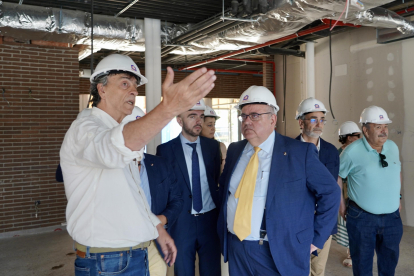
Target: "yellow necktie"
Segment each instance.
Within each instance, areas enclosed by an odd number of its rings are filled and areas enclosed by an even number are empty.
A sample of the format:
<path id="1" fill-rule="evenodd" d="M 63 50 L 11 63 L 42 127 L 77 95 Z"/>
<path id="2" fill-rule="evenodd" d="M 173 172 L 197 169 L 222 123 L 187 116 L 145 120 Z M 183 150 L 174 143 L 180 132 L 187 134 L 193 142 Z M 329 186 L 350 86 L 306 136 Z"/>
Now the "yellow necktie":
<path id="1" fill-rule="evenodd" d="M 235 198 L 239 198 L 235 216 L 233 228 L 235 233 L 242 242 L 246 237 L 250 235 L 251 231 L 251 221 L 253 200 L 256 182 L 257 173 L 258 169 L 259 161 L 258 153 L 261 149 L 258 147 L 254 147 L 255 152 L 252 156 L 245 170 L 239 185 L 237 189 L 235 194 Z"/>

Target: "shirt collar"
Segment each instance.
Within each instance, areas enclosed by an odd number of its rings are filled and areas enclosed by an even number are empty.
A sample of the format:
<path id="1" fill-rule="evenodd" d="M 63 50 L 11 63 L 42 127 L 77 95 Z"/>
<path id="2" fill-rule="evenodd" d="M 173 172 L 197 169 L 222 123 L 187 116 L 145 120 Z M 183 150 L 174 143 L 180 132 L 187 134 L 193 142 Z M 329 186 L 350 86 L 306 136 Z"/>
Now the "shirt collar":
<path id="1" fill-rule="evenodd" d="M 318 142 L 316 146 L 318 151 L 320 151 L 320 136 L 318 139 Z M 302 134 L 301 133 L 300 138 L 302 142 L 306 142 L 303 138 Z"/>
<path id="2" fill-rule="evenodd" d="M 119 123 L 107 113 L 101 109 L 97 107 L 93 107 L 92 110 L 91 114 L 99 118 L 104 124 L 110 128 L 111 128 L 115 127 L 119 125 Z"/>
<path id="3" fill-rule="evenodd" d="M 182 134 L 181 132 L 180 134 L 180 138 L 181 142 L 183 145 L 189 143 L 195 143 L 200 144 L 200 140 L 199 136 L 198 136 L 196 141 L 192 142 L 185 138 Z"/>
<path id="4" fill-rule="evenodd" d="M 273 150 L 275 137 L 275 132 L 273 131 L 269 136 L 263 143 L 259 145 L 259 148 L 267 154 L 271 154 Z M 253 150 L 254 147 L 248 142 L 244 150 L 245 153 L 250 152 L 248 151 Z"/>

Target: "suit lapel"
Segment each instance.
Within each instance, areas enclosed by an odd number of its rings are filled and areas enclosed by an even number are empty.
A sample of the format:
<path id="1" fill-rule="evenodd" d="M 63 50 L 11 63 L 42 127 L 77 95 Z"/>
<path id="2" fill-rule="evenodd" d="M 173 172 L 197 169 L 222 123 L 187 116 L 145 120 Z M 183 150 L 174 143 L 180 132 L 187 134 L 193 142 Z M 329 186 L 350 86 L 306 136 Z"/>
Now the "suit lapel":
<path id="1" fill-rule="evenodd" d="M 268 191 L 266 201 L 266 208 L 270 208 L 269 207 L 279 186 L 285 178 L 284 174 L 286 173 L 287 161 L 288 155 L 289 153 L 286 148 L 284 141 L 284 137 L 276 132 L 275 133 L 275 141 L 273 151 L 269 180 Z"/>
<path id="2" fill-rule="evenodd" d="M 173 148 L 172 149 L 175 155 L 176 160 L 179 167 L 183 175 L 188 188 L 191 192 L 191 189 L 187 167 L 183 150 L 180 138 L 180 136 L 178 136 L 178 137 L 174 139 L 173 146 L 172 144 Z"/>

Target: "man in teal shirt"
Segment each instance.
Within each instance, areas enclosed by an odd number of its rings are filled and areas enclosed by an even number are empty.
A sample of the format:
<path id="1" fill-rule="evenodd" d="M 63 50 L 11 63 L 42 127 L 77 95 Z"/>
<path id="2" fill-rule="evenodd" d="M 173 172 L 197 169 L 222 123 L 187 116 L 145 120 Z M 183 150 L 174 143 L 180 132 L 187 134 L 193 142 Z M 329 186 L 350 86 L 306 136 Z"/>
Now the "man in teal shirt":
<path id="1" fill-rule="evenodd" d="M 397 145 L 392 141 L 388 139 L 388 124 L 392 122 L 388 117 L 384 109 L 376 106 L 365 108 L 361 115 L 361 120 L 364 137 L 348 146 L 340 156 L 340 168 L 338 180 L 339 185 L 342 186 L 342 178 L 348 178 L 348 191 L 349 203 L 346 215 L 350 249 L 353 265 L 353 272 L 355 276 L 364 275 L 362 276 L 372 275 L 374 249 L 377 255 L 378 275 L 394 275 L 399 256 L 399 244 L 401 240 L 403 231 L 399 210 L 400 202 L 401 174 L 401 163 L 399 159 L 399 151 Z M 343 217 L 345 206 L 341 206 L 340 211 Z M 345 204 L 342 199 L 341 205 Z"/>

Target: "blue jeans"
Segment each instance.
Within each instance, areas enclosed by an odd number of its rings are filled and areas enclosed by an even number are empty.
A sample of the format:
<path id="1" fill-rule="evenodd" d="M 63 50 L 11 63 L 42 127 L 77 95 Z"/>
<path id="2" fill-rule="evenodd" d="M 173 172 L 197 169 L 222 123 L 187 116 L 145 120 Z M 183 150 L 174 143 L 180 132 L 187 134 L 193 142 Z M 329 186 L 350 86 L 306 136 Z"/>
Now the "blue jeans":
<path id="1" fill-rule="evenodd" d="M 353 272 L 354 276 L 368 276 L 373 275 L 372 273 L 374 250 L 377 254 L 378 276 L 391 276 L 395 274 L 395 270 L 398 263 L 399 255 L 399 244 L 401 240 L 403 232 L 402 222 L 400 216 L 399 210 L 389 214 L 374 215 L 354 206 L 349 206 L 347 213 L 347 220 L 346 224 L 349 238 L 350 253 L 351 255 Z"/>
<path id="2" fill-rule="evenodd" d="M 111 275 L 134 276 L 149 276 L 148 263 L 148 258 L 147 249 L 135 249 L 135 250 L 100 253 L 92 253 L 86 252 L 85 258 L 77 256 L 75 263 L 75 276 L 96 276 Z"/>

